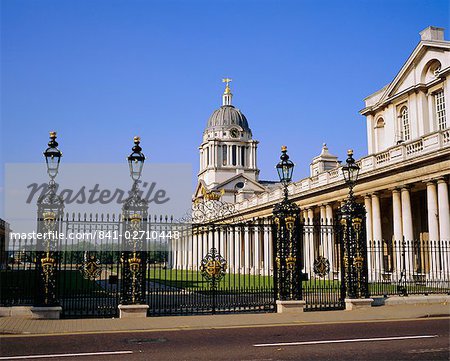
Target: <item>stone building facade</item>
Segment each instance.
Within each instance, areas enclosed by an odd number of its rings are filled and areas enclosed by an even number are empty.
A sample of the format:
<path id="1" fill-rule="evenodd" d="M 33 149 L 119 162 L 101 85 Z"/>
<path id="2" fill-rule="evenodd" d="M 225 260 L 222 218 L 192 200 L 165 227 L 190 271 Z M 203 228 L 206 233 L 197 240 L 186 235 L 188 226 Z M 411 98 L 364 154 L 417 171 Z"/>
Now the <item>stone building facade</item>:
<path id="1" fill-rule="evenodd" d="M 381 250 L 380 255 L 369 255 L 369 265 L 379 275 L 391 273 L 399 261 L 400 254 L 390 249 L 389 244 L 403 241 L 434 242 L 437 250 L 450 242 L 449 180 L 450 172 L 450 120 L 447 115 L 450 99 L 450 42 L 444 39 L 444 28 L 428 27 L 420 33 L 421 39 L 392 82 L 365 99 L 365 107 L 359 112 L 366 117 L 368 145 L 368 155 L 357 161 L 361 169 L 358 184 L 354 190 L 357 201 L 364 204 L 367 212 L 367 237 L 369 248 L 376 245 Z M 282 188 L 277 182 L 259 182 L 256 152 L 257 141 L 252 140 L 247 121 L 240 112 L 227 120 L 224 110 L 220 125 L 212 124 L 211 119 L 219 119 L 214 113 L 207 126 L 200 149 L 200 165 L 199 184 L 193 199 L 206 198 L 217 199 L 223 195 L 223 201 L 233 201 L 237 213 L 244 219 L 253 219 L 262 224 L 268 222 L 274 205 L 282 198 Z M 347 189 L 337 157 L 331 155 L 324 144 L 321 154 L 311 162 L 310 177 L 289 184 L 289 196 L 300 208 L 305 225 L 320 224 L 328 225 L 333 223 L 337 212 L 347 195 Z M 258 273 L 269 274 L 272 267 L 271 254 L 270 229 L 265 229 L 264 233 L 244 237 L 239 247 L 239 264 Z M 410 267 L 415 267 L 425 273 L 435 272 L 434 277 L 439 277 L 439 271 L 448 273 L 450 265 L 449 257 L 436 254 L 416 255 L 411 252 L 405 256 L 411 258 Z M 332 235 L 306 241 L 304 253 L 314 255 L 315 249 L 331 250 L 335 246 Z M 239 145 L 241 150 L 245 148 L 245 162 L 237 164 L 227 158 L 226 165 L 221 157 L 220 145 L 229 152 L 230 146 Z M 186 261 L 182 264 L 175 262 L 178 267 L 196 269 L 196 263 Z M 224 107 L 231 106 L 231 95 L 227 99 L 227 89 L 224 94 Z M 213 157 L 212 163 L 205 160 L 207 150 Z M 238 140 L 228 131 L 237 128 Z M 225 255 L 234 259 L 236 254 Z M 330 252 L 329 257 L 332 264 L 333 257 Z"/>

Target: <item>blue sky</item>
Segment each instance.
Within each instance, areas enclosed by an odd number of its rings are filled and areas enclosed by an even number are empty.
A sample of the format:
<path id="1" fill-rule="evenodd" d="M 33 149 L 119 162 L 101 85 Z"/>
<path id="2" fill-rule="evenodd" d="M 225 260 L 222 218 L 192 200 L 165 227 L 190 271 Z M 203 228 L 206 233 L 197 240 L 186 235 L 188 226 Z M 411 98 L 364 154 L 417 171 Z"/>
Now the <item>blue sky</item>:
<path id="1" fill-rule="evenodd" d="M 261 179 L 276 179 L 274 164 L 278 161 L 280 145 L 286 144 L 296 165 L 295 180 L 307 176 L 310 159 L 319 153 L 323 142 L 327 142 L 331 152 L 343 159 L 347 148 L 354 148 L 357 158 L 366 155 L 365 120 L 357 113 L 363 106 L 363 98 L 390 82 L 419 41 L 419 31 L 430 25 L 449 28 L 449 1 L 388 0 L 384 1 L 228 1 L 54 0 L 1 0 L 1 113 L 2 119 L 1 138 L 3 162 L 43 162 L 42 152 L 46 145 L 48 130 L 57 130 L 65 162 L 123 162 L 130 149 L 132 137 L 138 134 L 150 162 L 191 163 L 198 170 L 198 147 L 208 117 L 221 103 L 222 77 L 233 77 L 234 104 L 247 116 L 255 138 L 260 141 L 258 154 Z"/>

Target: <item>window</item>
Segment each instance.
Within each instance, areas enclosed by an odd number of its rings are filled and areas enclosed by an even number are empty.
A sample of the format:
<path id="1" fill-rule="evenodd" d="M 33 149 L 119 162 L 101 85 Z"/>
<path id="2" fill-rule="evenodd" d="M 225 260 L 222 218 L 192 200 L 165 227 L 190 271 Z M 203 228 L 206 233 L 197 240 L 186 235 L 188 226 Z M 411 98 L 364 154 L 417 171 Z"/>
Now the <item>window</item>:
<path id="1" fill-rule="evenodd" d="M 223 145 L 222 150 L 223 150 L 222 155 L 222 163 L 225 167 L 227 164 L 227 147 L 228 147 L 227 145 Z"/>
<path id="2" fill-rule="evenodd" d="M 237 152 L 236 145 L 233 145 L 232 148 L 232 165 L 235 166 L 237 161 L 237 154 L 236 154 Z"/>
<path id="3" fill-rule="evenodd" d="M 440 89 L 435 95 L 436 117 L 437 122 L 439 131 L 440 130 L 442 130 L 446 128 L 446 119 L 445 106 L 444 93 L 443 89 Z"/>
<path id="4" fill-rule="evenodd" d="M 245 147 L 241 147 L 241 164 L 244 168 L 246 166 L 245 163 L 246 154 L 246 150 Z"/>
<path id="5" fill-rule="evenodd" d="M 402 130 L 403 130 L 403 140 L 406 141 L 410 140 L 411 137 L 410 132 L 409 117 L 408 113 L 408 109 L 406 106 L 402 108 L 400 114 Z"/>
<path id="6" fill-rule="evenodd" d="M 385 123 L 383 118 L 379 118 L 376 123 L 375 129 L 376 143 L 377 147 L 377 151 L 381 151 L 384 149 L 384 145 L 385 139 L 384 141 L 385 133 L 384 131 Z"/>
<path id="7" fill-rule="evenodd" d="M 208 166 L 210 162 L 210 151 L 208 146 L 206 149 L 206 166 Z"/>

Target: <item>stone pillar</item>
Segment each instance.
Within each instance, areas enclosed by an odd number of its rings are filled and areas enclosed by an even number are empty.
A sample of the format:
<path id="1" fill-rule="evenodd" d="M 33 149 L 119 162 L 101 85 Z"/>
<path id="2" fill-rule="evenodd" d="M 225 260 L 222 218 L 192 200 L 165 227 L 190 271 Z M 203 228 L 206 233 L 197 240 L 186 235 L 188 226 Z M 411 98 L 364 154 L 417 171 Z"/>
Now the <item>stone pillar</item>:
<path id="1" fill-rule="evenodd" d="M 374 261 L 374 244 L 373 239 L 372 216 L 372 208 L 371 195 L 368 194 L 364 196 L 364 201 L 366 212 L 366 227 L 367 249 L 368 275 L 369 281 L 370 282 L 374 281 L 374 271 L 373 267 Z"/>
<path id="2" fill-rule="evenodd" d="M 194 241 L 191 232 L 184 232 L 187 239 L 188 245 L 188 251 L 187 249 L 188 255 L 188 269 L 191 270 L 193 269 L 194 265 L 193 261 L 193 257 Z"/>
<path id="3" fill-rule="evenodd" d="M 260 224 L 259 220 L 257 221 L 256 221 L 253 227 L 254 239 L 254 273 L 257 275 L 261 274 L 260 273 Z"/>
<path id="4" fill-rule="evenodd" d="M 199 261 L 198 257 L 199 249 L 199 243 L 197 231 L 196 232 L 195 227 L 192 232 L 193 246 L 192 249 L 193 269 L 194 270 L 198 270 Z M 189 235 L 191 232 L 188 232 Z"/>
<path id="5" fill-rule="evenodd" d="M 373 232 L 372 237 L 373 235 L 373 240 L 378 241 L 382 241 L 382 235 L 381 216 L 380 201 L 377 193 L 373 193 L 372 196 L 372 225 L 373 229 L 372 230 Z"/>
<path id="6" fill-rule="evenodd" d="M 449 202 L 448 185 L 445 179 L 441 178 L 437 180 L 438 196 L 439 221 L 439 237 L 440 241 L 450 241 L 450 217 Z"/>
<path id="7" fill-rule="evenodd" d="M 218 247 L 216 246 L 217 249 L 219 254 L 226 258 L 225 238 L 224 234 L 224 230 L 221 228 L 219 228 L 217 232 L 217 235 L 219 239 L 218 246 Z"/>
<path id="8" fill-rule="evenodd" d="M 429 236 L 429 240 L 435 242 L 439 239 L 439 223 L 438 202 L 437 197 L 436 184 L 430 181 L 426 183 L 427 189 L 427 206 L 428 220 Z"/>
<path id="9" fill-rule="evenodd" d="M 383 268 L 383 255 L 382 250 L 383 241 L 382 236 L 381 213 L 380 203 L 379 198 L 377 193 L 372 193 L 372 218 L 374 253 L 374 264 L 373 262 L 374 270 L 374 276 L 375 280 L 379 280 L 382 278 Z"/>
<path id="10" fill-rule="evenodd" d="M 326 257 L 326 245 L 327 241 L 326 226 L 327 222 L 326 217 L 326 209 L 325 205 L 320 205 L 320 226 L 321 224 L 320 234 L 319 255 Z"/>
<path id="11" fill-rule="evenodd" d="M 235 266 L 235 273 L 239 273 L 240 272 L 241 264 L 241 241 L 240 234 L 241 236 L 240 230 L 242 229 L 241 226 L 235 226 L 234 231 L 234 240 L 235 248 L 234 246 Z"/>
<path id="12" fill-rule="evenodd" d="M 438 198 L 439 222 L 439 235 L 441 250 L 442 268 L 442 272 L 444 275 L 448 275 L 450 268 L 450 251 L 449 247 L 450 235 L 450 217 L 449 202 L 448 185 L 444 177 L 437 180 Z"/>
<path id="13" fill-rule="evenodd" d="M 413 263 L 412 252 L 414 241 L 413 227 L 412 220 L 412 213 L 410 195 L 410 187 L 403 187 L 401 190 L 402 216 L 402 222 L 403 236 L 406 243 L 405 256 L 405 269 L 407 273 L 406 275 L 407 279 L 412 278 Z"/>
<path id="14" fill-rule="evenodd" d="M 309 251 L 308 239 L 307 236 L 308 214 L 307 210 L 302 210 L 301 213 L 301 221 L 303 225 L 303 247 L 302 251 L 303 259 L 304 259 L 302 272 L 305 274 L 309 273 L 310 268 Z"/>
<path id="15" fill-rule="evenodd" d="M 250 250 L 249 241 L 250 243 L 249 236 L 249 227 L 247 226 L 245 226 L 244 231 L 244 272 L 247 273 L 250 269 L 251 265 L 250 260 Z"/>
<path id="16" fill-rule="evenodd" d="M 402 222 L 402 209 L 400 189 L 393 189 L 392 192 L 393 216 L 394 250 L 396 259 L 395 270 L 394 269 L 396 280 L 399 280 L 401 276 L 401 271 L 402 267 L 401 262 L 402 262 L 401 257 L 401 248 L 403 239 Z"/>
<path id="17" fill-rule="evenodd" d="M 306 234 L 305 238 L 308 245 L 308 253 L 310 265 L 310 270 L 309 275 L 310 279 L 314 276 L 312 271 L 315 258 L 314 245 L 314 236 L 313 223 L 314 213 L 312 208 L 307 209 L 308 225 L 306 232 Z"/>
<path id="18" fill-rule="evenodd" d="M 228 226 L 226 229 L 228 249 L 227 260 L 229 264 L 229 273 L 234 273 L 234 260 L 235 262 L 234 255 L 234 246 L 233 231 L 232 226 Z"/>
<path id="19" fill-rule="evenodd" d="M 438 203 L 436 185 L 434 182 L 430 181 L 426 183 L 427 189 L 427 209 L 428 221 L 429 239 L 431 262 L 431 266 L 429 270 L 431 278 L 435 279 L 440 271 L 441 265 L 440 266 L 439 243 L 439 222 Z"/>
<path id="20" fill-rule="evenodd" d="M 326 219 L 327 226 L 326 233 L 326 256 L 329 261 L 330 265 L 331 278 L 333 273 L 334 267 L 334 260 L 333 258 L 334 254 L 333 249 L 334 245 L 333 238 L 333 230 L 332 226 L 333 222 L 333 210 L 331 205 L 328 203 L 325 207 Z"/>

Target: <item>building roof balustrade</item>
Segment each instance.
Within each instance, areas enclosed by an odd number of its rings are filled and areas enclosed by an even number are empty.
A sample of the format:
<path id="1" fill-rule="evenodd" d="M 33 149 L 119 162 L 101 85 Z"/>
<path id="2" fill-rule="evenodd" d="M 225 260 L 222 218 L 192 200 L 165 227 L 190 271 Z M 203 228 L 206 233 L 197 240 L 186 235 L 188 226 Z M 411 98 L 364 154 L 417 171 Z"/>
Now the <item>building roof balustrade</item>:
<path id="1" fill-rule="evenodd" d="M 356 162 L 360 167 L 360 176 L 372 171 L 381 170 L 395 164 L 396 164 L 438 151 L 445 148 L 450 147 L 450 129 L 446 129 L 434 132 L 411 141 L 402 143 L 389 148 L 384 151 L 361 158 Z M 322 187 L 327 186 L 344 181 L 341 166 L 335 168 L 301 180 L 292 183 L 289 187 L 289 195 L 296 195 L 316 190 Z M 281 187 L 250 197 L 242 202 L 236 204 L 236 210 L 243 211 L 248 208 L 262 206 L 275 201 L 279 201 L 283 194 Z"/>

